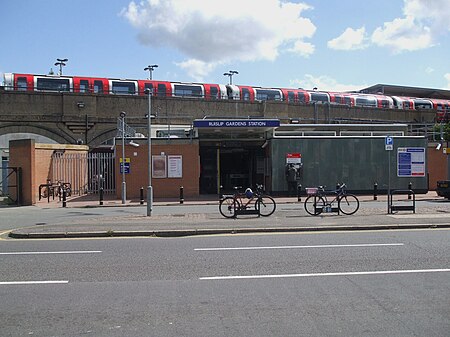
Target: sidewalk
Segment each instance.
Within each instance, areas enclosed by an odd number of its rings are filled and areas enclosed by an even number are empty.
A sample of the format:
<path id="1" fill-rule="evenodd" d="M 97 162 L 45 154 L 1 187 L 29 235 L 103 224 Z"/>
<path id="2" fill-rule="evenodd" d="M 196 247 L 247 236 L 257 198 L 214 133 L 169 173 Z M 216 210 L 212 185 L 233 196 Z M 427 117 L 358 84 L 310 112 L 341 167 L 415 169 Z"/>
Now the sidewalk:
<path id="1" fill-rule="evenodd" d="M 187 200 L 182 204 L 177 200 L 158 200 L 154 202 L 152 216 L 146 217 L 146 205 L 140 205 L 139 201 L 128 201 L 123 205 L 120 200 L 105 200 L 102 207 L 98 201 L 91 198 L 74 198 L 68 201 L 66 208 L 62 208 L 62 203 L 56 200 L 49 203 L 41 201 L 37 205 L 38 209 L 58 209 L 58 213 L 67 212 L 67 221 L 54 224 L 39 225 L 12 230 L 8 235 L 13 238 L 63 238 L 139 236 L 170 237 L 198 235 L 276 232 L 363 230 L 411 228 L 450 228 L 450 203 L 444 199 L 437 197 L 435 192 L 416 196 L 416 212 L 405 211 L 387 215 L 387 196 L 379 196 L 377 201 L 373 201 L 373 196 L 359 196 L 360 208 L 356 214 L 350 216 L 333 214 L 325 214 L 318 216 L 309 216 L 303 208 L 304 196 L 299 203 L 296 198 L 276 198 L 277 209 L 271 217 L 259 217 L 252 215 L 229 219 L 222 217 L 218 211 L 218 201 L 214 198 L 203 198 L 199 200 Z M 406 195 L 399 198 L 398 202 L 411 204 Z"/>

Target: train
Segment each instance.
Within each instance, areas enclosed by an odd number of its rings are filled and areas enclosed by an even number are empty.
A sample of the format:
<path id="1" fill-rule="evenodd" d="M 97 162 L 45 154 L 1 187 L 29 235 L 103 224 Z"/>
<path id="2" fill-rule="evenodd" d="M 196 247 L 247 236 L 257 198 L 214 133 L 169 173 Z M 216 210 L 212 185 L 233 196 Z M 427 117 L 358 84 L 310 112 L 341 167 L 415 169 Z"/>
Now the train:
<path id="1" fill-rule="evenodd" d="M 343 105 L 351 107 L 365 107 L 408 110 L 433 109 L 437 111 L 436 121 L 448 121 L 448 113 L 450 113 L 450 100 L 431 98 L 389 96 L 382 94 L 365 94 L 357 92 L 339 92 L 286 88 L 266 88 L 251 86 L 224 84 L 190 83 L 175 82 L 169 81 L 119 79 L 75 76 L 4 73 L 4 89 L 19 91 L 47 91 L 115 95 L 147 95 L 151 92 L 153 96 L 166 97 L 201 98 L 207 100 L 240 100 L 252 102 L 273 101 L 278 101 L 290 104 L 300 103 L 305 104 L 327 104 Z"/>

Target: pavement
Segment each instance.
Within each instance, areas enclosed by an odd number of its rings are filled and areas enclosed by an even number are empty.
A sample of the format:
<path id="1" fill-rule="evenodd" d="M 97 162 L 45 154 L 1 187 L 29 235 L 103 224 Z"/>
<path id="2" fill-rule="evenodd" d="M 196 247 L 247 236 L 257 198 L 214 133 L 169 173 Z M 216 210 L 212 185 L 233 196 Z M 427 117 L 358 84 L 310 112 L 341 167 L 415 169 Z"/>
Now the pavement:
<path id="1" fill-rule="evenodd" d="M 378 200 L 374 200 L 373 196 L 359 196 L 360 208 L 357 213 L 351 216 L 334 213 L 328 213 L 317 216 L 309 216 L 304 209 L 304 197 L 299 201 L 294 197 L 275 198 L 277 205 L 275 213 L 268 217 L 260 217 L 253 215 L 240 216 L 235 219 L 228 219 L 220 216 L 217 197 L 203 197 L 193 200 L 185 200 L 182 205 L 178 199 L 154 200 L 152 216 L 146 216 L 147 205 L 141 205 L 139 201 L 127 200 L 124 205 L 120 200 L 106 198 L 101 206 L 99 201 L 90 196 L 70 198 L 64 208 L 60 200 L 41 200 L 34 206 L 36 211 L 47 210 L 49 221 L 4 232 L 10 238 L 32 239 L 43 238 L 121 237 L 128 236 L 173 237 L 200 235 L 282 232 L 317 231 L 368 230 L 427 228 L 450 228 L 450 202 L 438 196 L 432 191 L 426 194 L 417 194 L 415 200 L 415 211 L 401 211 L 388 215 L 386 196 L 378 196 Z M 405 195 L 394 197 L 394 205 L 412 205 L 412 201 Z M 65 214 L 63 220 L 51 221 L 52 213 Z"/>

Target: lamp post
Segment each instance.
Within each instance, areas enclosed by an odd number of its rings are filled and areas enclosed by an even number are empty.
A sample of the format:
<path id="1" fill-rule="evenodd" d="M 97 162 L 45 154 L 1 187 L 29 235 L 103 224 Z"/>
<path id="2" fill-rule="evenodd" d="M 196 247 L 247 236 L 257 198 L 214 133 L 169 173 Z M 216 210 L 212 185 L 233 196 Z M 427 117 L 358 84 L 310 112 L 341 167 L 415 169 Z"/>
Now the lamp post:
<path id="1" fill-rule="evenodd" d="M 145 68 L 144 67 L 144 71 L 149 71 L 149 80 L 152 80 L 152 73 L 155 67 L 156 68 L 159 66 L 155 64 L 154 65 L 150 65 Z"/>
<path id="2" fill-rule="evenodd" d="M 122 167 L 121 165 L 122 171 L 122 204 L 126 204 L 126 191 L 125 170 L 125 120 L 126 112 L 122 111 L 120 114 L 121 119 L 121 123 L 122 129 L 121 128 L 122 136 Z"/>
<path id="3" fill-rule="evenodd" d="M 230 81 L 229 82 L 230 85 L 232 85 L 232 79 L 233 75 L 238 74 L 238 71 L 230 70 L 229 72 L 222 74 L 225 76 L 229 76 Z"/>
<path id="4" fill-rule="evenodd" d="M 151 175 L 152 171 L 151 148 L 151 101 L 152 89 L 147 89 L 148 97 L 148 118 L 147 122 L 148 140 L 148 175 L 147 198 L 147 216 L 151 216 L 152 214 L 153 195 L 152 184 L 152 179 Z"/>
<path id="5" fill-rule="evenodd" d="M 68 60 L 67 58 L 63 59 L 60 59 L 58 58 L 56 63 L 53 65 L 58 66 L 59 66 L 59 74 L 61 77 L 62 73 L 62 67 L 67 65 L 66 64 L 66 63 Z"/>

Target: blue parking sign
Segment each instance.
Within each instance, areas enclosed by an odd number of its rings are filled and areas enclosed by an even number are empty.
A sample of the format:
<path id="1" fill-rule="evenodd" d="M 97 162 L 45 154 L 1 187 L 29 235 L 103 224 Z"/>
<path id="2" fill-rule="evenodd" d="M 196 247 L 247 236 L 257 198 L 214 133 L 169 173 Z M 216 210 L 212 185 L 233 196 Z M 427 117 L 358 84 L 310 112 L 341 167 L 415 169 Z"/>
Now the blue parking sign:
<path id="1" fill-rule="evenodd" d="M 394 150 L 393 149 L 393 141 L 394 143 L 393 137 L 389 136 L 385 137 L 385 150 L 390 151 Z"/>

